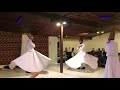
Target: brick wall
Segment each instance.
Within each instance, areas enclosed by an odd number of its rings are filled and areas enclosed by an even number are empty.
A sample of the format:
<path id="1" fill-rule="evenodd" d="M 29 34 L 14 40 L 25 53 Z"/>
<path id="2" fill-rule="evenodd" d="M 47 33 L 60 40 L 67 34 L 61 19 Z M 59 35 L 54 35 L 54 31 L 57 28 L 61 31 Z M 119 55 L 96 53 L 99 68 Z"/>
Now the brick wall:
<path id="1" fill-rule="evenodd" d="M 21 48 L 22 36 L 21 34 L 17 33 L 8 32 L 0 31 L 0 65 L 7 65 L 13 60 L 20 56 L 21 52 Z M 44 35 L 35 35 L 34 37 L 34 41 L 33 41 L 36 45 L 35 50 L 36 50 L 41 53 L 47 56 L 48 56 L 48 36 Z"/>
<path id="2" fill-rule="evenodd" d="M 20 56 L 21 50 L 21 34 L 17 33 L 8 32 L 0 31 L 0 65 L 6 65 L 10 63 L 11 61 Z"/>
<path id="3" fill-rule="evenodd" d="M 47 56 L 48 56 L 48 36 L 44 35 L 35 35 L 34 38 L 33 42 L 36 44 L 35 50 L 36 50 L 41 53 Z"/>

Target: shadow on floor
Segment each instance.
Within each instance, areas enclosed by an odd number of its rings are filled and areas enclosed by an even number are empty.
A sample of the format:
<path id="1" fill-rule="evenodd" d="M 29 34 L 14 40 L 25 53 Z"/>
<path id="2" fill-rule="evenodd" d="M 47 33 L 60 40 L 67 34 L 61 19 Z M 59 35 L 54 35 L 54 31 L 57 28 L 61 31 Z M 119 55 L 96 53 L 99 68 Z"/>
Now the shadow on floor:
<path id="1" fill-rule="evenodd" d="M 78 72 L 88 73 L 92 73 L 96 71 L 97 71 L 97 69 L 93 69 L 88 66 L 84 69 L 74 69 L 70 68 L 66 70 L 68 70 Z"/>
<path id="2" fill-rule="evenodd" d="M 50 72 L 46 71 L 41 71 L 40 74 L 48 74 Z"/>

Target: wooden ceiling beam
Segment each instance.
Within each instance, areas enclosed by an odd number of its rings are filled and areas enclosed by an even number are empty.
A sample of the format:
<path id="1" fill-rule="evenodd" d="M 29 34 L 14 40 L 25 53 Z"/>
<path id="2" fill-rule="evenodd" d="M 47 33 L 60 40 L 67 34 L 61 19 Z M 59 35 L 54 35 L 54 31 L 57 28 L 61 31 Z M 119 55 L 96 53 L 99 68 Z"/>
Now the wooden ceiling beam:
<path id="1" fill-rule="evenodd" d="M 30 12 L 31 14 L 38 15 L 40 16 L 49 18 L 51 21 L 56 22 L 64 20 L 70 24 L 73 23 L 79 24 L 92 27 L 98 27 L 99 25 L 95 22 L 91 22 L 88 20 L 80 20 L 67 17 L 58 15 L 56 14 L 52 14 L 45 12 L 39 12 L 41 13 L 37 12 Z"/>

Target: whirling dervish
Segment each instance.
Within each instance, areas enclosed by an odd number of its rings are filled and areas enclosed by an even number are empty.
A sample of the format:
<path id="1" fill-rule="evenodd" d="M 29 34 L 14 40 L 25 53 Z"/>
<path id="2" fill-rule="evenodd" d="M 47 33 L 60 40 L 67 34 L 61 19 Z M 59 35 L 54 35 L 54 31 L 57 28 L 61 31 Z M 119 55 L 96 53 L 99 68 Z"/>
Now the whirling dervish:
<path id="1" fill-rule="evenodd" d="M 33 38 L 33 35 L 29 33 L 29 34 L 26 35 L 29 37 L 29 38 L 27 42 L 26 48 L 27 46 L 27 52 L 11 62 L 9 65 L 10 69 L 12 69 L 16 66 L 18 66 L 25 71 L 33 73 L 32 74 L 31 78 L 36 78 L 34 77 L 38 76 L 39 73 L 45 69 L 48 65 L 51 59 L 40 53 L 33 48 L 35 48 L 35 44 L 32 42 Z"/>
<path id="2" fill-rule="evenodd" d="M 120 78 L 120 63 L 118 55 L 118 43 L 114 41 L 115 37 L 115 31 L 112 32 L 111 31 L 108 39 L 108 42 L 106 44 L 106 50 L 107 54 L 106 52 L 107 60 L 105 68 L 105 73 L 104 77 L 107 78 Z"/>
<path id="3" fill-rule="evenodd" d="M 77 68 L 81 67 L 82 64 L 86 64 L 90 66 L 91 68 L 96 69 L 97 69 L 98 65 L 98 58 L 88 54 L 83 50 L 85 46 L 83 43 L 83 38 L 81 38 L 79 42 L 80 42 L 80 45 L 76 48 L 78 48 L 78 53 L 73 57 L 67 60 L 65 63 L 71 68 L 77 69 Z"/>

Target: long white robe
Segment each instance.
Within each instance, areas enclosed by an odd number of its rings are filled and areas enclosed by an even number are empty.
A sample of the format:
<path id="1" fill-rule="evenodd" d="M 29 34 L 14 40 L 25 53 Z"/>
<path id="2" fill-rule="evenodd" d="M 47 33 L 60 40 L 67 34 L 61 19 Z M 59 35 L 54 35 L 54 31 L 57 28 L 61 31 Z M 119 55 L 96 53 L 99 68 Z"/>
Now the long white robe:
<path id="1" fill-rule="evenodd" d="M 106 50 L 107 54 L 106 52 L 107 60 L 105 68 L 105 73 L 104 77 L 107 78 L 120 78 L 120 64 L 118 54 L 118 43 L 116 42 L 113 41 L 115 40 L 112 40 L 106 44 Z"/>
<path id="2" fill-rule="evenodd" d="M 16 59 L 11 62 L 9 66 L 12 70 L 15 66 L 18 66 L 22 69 L 29 72 L 39 72 L 43 70 L 48 66 L 49 62 L 51 59 L 40 53 L 35 50 L 34 51 L 35 45 L 31 40 L 30 38 L 27 43 L 27 52 Z"/>
<path id="3" fill-rule="evenodd" d="M 85 46 L 84 44 L 80 44 L 83 46 L 79 48 L 79 51 L 76 55 L 65 62 L 69 67 L 77 69 L 78 68 L 82 66 L 80 65 L 84 63 L 87 64 L 92 68 L 95 69 L 97 69 L 98 65 L 97 60 L 98 62 L 98 58 L 88 54 L 83 51 L 83 50 Z"/>

